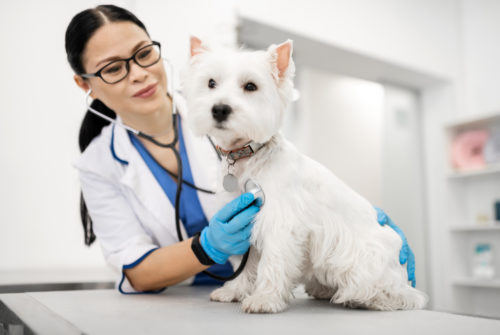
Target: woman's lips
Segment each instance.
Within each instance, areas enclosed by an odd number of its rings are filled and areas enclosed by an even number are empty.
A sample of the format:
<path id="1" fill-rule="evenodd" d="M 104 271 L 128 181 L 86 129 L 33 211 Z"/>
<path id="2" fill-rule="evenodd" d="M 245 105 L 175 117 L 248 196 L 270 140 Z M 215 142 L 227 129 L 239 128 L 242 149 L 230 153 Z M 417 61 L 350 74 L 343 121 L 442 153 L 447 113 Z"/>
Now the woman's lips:
<path id="1" fill-rule="evenodd" d="M 146 98 L 151 96 L 155 93 L 157 86 L 157 84 L 152 84 L 141 90 L 136 93 L 133 97 Z"/>

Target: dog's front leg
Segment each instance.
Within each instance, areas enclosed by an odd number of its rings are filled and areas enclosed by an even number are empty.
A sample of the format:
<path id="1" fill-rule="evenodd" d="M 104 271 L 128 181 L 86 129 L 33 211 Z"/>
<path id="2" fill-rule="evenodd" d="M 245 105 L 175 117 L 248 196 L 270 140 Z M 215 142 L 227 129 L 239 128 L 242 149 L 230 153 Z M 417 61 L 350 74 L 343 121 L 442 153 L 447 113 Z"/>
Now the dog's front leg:
<path id="1" fill-rule="evenodd" d="M 249 256 L 245 268 L 239 276 L 232 280 L 227 282 L 221 287 L 215 290 L 210 294 L 210 298 L 212 301 L 227 302 L 236 302 L 241 301 L 253 291 L 254 284 L 257 270 L 257 266 L 260 257 L 258 252 L 255 248 L 251 247 Z M 240 264 L 236 264 L 232 266 L 237 266 Z"/>
<path id="2" fill-rule="evenodd" d="M 266 236 L 264 240 L 261 257 L 257 270 L 257 274 L 254 293 L 242 301 L 242 307 L 245 312 L 252 313 L 273 313 L 283 311 L 287 306 L 289 301 L 292 296 L 292 291 L 299 279 L 301 275 L 300 267 L 303 261 L 303 255 L 300 241 L 292 233 L 287 236 Z"/>

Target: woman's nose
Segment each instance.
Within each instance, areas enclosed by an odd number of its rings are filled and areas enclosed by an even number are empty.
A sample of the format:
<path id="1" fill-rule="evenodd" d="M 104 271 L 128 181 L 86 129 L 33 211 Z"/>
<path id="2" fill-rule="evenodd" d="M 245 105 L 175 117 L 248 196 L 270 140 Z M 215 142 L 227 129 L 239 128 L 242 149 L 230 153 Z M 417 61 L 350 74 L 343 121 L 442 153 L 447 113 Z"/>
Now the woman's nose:
<path id="1" fill-rule="evenodd" d="M 134 82 L 140 82 L 144 81 L 147 77 L 148 73 L 147 69 L 144 68 L 135 63 L 136 62 L 131 61 L 129 66 L 130 66 L 129 72 L 130 80 Z"/>

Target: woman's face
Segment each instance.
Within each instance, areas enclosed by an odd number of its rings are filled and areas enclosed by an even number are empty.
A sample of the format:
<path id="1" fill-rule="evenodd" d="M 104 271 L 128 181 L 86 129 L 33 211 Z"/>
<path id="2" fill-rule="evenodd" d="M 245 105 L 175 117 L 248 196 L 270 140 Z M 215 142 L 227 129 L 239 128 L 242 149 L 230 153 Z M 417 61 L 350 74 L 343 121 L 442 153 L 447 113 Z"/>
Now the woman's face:
<path id="1" fill-rule="evenodd" d="M 167 102 L 167 80 L 165 70 L 161 60 L 155 64 L 146 68 L 139 67 L 132 59 L 129 63 L 130 70 L 127 76 L 119 82 L 114 84 L 107 84 L 100 78 L 96 77 L 86 79 L 86 84 L 79 75 L 74 77 L 78 84 L 83 90 L 92 89 L 92 97 L 100 100 L 124 119 L 132 119 L 136 116 L 161 112 Z M 117 22 L 115 23 L 108 23 L 99 28 L 88 41 L 82 57 L 83 65 L 86 73 L 95 73 L 113 60 L 131 57 L 137 49 L 152 43 L 145 31 L 135 24 L 130 22 Z M 137 95 L 137 93 L 151 85 L 157 85 L 153 94 Z"/>

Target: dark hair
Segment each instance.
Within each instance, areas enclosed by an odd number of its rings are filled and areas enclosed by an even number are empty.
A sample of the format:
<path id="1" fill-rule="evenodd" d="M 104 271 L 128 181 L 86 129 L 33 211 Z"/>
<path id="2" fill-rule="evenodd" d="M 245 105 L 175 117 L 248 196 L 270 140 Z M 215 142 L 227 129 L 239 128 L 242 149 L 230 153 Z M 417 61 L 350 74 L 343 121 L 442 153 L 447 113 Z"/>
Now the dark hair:
<path id="1" fill-rule="evenodd" d="M 121 22 L 128 21 L 133 23 L 141 28 L 149 35 L 145 26 L 136 16 L 126 9 L 112 5 L 99 5 L 97 7 L 85 10 L 75 15 L 72 19 L 67 28 L 65 36 L 65 47 L 68 61 L 71 67 L 76 74 L 86 73 L 83 63 L 82 58 L 87 42 L 99 28 L 109 22 Z M 81 125 L 79 135 L 79 143 L 80 151 L 83 152 L 95 137 L 99 135 L 103 127 L 110 123 L 89 111 L 87 111 Z M 92 227 L 92 221 L 89 215 L 82 193 L 80 195 L 80 213 L 85 235 L 84 238 L 85 244 L 89 246 L 95 241 L 95 237 Z M 98 99 L 94 99 L 90 106 L 115 120 L 117 114 Z"/>

